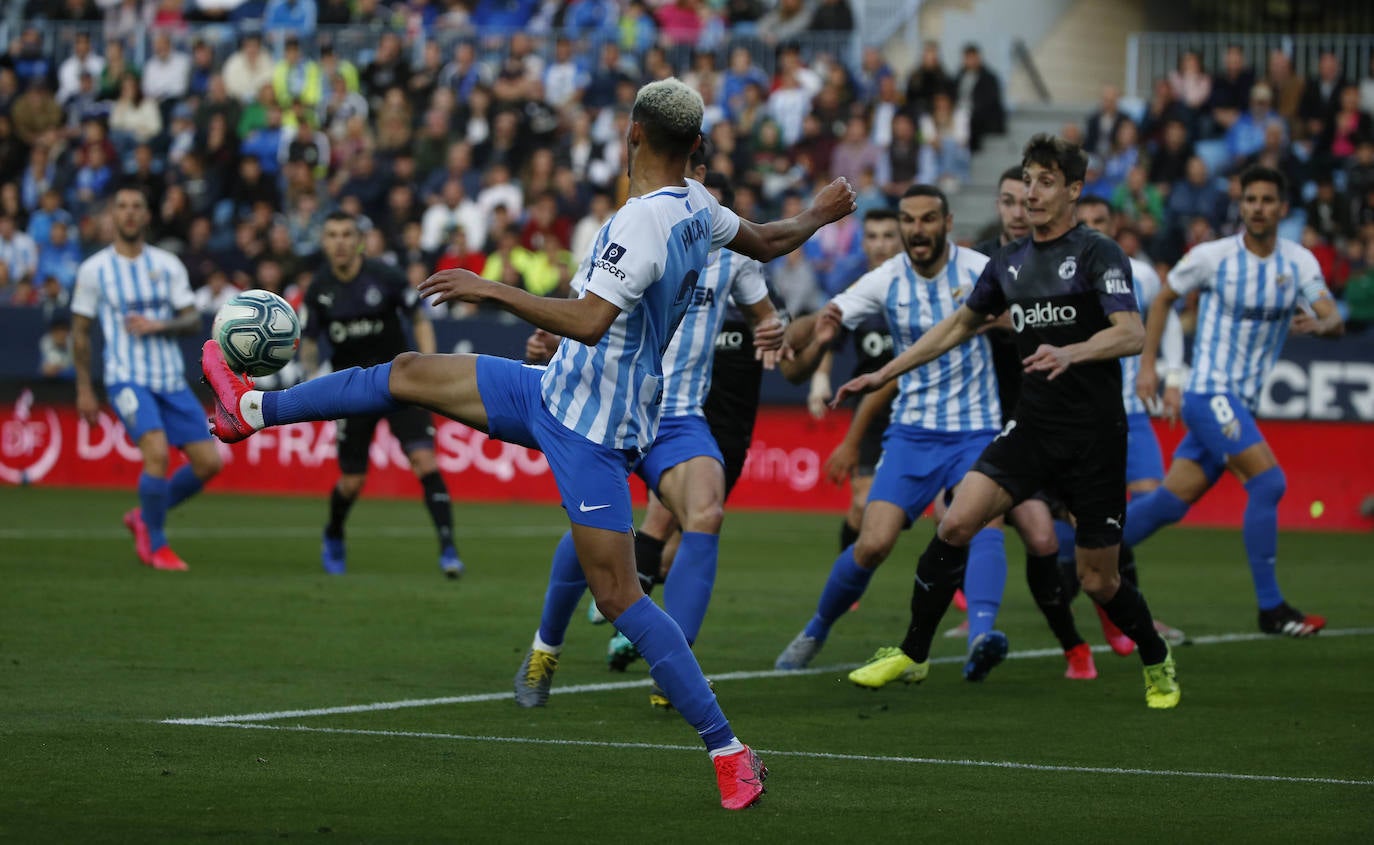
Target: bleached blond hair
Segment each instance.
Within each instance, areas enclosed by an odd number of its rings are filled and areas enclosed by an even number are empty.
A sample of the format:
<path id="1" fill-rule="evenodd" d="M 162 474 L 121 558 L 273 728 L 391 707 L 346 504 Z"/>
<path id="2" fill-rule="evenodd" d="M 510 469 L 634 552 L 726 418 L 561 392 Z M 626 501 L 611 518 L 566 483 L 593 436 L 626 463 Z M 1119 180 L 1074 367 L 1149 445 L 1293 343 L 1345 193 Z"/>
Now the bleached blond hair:
<path id="1" fill-rule="evenodd" d="M 670 78 L 649 83 L 639 88 L 631 115 L 633 120 L 642 126 L 652 147 L 666 153 L 677 155 L 687 155 L 700 135 L 705 103 L 699 93 L 675 77 Z"/>

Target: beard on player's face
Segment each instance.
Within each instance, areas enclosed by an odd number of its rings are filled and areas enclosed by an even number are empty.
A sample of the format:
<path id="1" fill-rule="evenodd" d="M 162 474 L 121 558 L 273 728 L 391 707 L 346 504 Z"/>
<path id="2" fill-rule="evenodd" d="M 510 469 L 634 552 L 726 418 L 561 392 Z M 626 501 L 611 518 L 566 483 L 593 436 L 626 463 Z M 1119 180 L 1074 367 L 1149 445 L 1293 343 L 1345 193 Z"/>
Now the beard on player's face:
<path id="1" fill-rule="evenodd" d="M 947 228 L 942 225 L 939 229 L 914 232 L 903 236 L 904 245 L 913 264 L 922 265 L 929 265 L 937 262 L 942 258 L 947 245 Z"/>

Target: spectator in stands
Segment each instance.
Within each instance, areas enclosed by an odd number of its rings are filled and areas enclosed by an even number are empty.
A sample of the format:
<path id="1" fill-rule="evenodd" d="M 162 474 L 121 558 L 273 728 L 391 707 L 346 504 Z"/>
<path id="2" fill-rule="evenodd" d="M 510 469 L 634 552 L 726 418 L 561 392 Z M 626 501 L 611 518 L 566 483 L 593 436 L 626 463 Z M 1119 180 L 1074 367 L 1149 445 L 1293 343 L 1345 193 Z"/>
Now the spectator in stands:
<path id="1" fill-rule="evenodd" d="M 87 121 L 106 122 L 112 105 L 109 101 L 100 99 L 100 94 L 96 88 L 95 79 L 91 74 L 83 72 L 79 77 L 77 91 L 67 98 L 64 106 L 65 116 L 65 128 L 64 133 L 68 139 L 73 139 L 81 133 L 81 128 Z"/>
<path id="2" fill-rule="evenodd" d="M 399 85 L 389 88 L 376 112 L 375 121 L 377 128 L 376 137 L 378 154 L 391 155 L 410 147 L 414 134 L 412 108 L 403 88 Z"/>
<path id="3" fill-rule="evenodd" d="M 1358 140 L 1353 156 L 1346 166 L 1346 187 L 1349 194 L 1355 197 L 1363 197 L 1374 185 L 1374 136 L 1366 135 Z"/>
<path id="4" fill-rule="evenodd" d="M 444 182 L 439 200 L 429 205 L 421 219 L 421 247 L 432 252 L 443 247 L 450 231 L 456 227 L 463 229 L 473 244 L 481 244 L 485 239 L 485 217 L 474 201 L 469 199 L 460 178 L 451 178 Z"/>
<path id="5" fill-rule="evenodd" d="M 1291 56 L 1280 48 L 1270 51 L 1264 82 L 1273 93 L 1275 111 L 1297 135 L 1301 105 L 1306 85 L 1305 79 L 1294 73 Z"/>
<path id="6" fill-rule="evenodd" d="M 61 195 L 56 189 L 50 189 L 43 192 L 39 205 L 29 218 L 26 230 L 40 251 L 49 244 L 51 227 L 53 223 L 59 220 L 68 224 L 72 223 L 72 217 L 69 211 L 63 208 Z"/>
<path id="7" fill-rule="evenodd" d="M 1157 187 L 1162 193 L 1167 195 L 1174 184 L 1186 178 L 1187 161 L 1193 157 L 1193 145 L 1189 139 L 1185 120 L 1175 119 L 1167 122 L 1164 127 L 1161 142 L 1149 158 L 1149 181 Z"/>
<path id="8" fill-rule="evenodd" d="M 36 76 L 29 80 L 25 92 L 15 99 L 11 107 L 10 114 L 15 133 L 22 143 L 31 147 L 41 143 L 43 138 L 62 127 L 64 117 L 60 106 L 49 89 L 47 78 L 43 76 Z"/>
<path id="9" fill-rule="evenodd" d="M 265 177 L 275 179 L 281 171 L 284 132 L 282 111 L 274 102 L 265 109 L 266 124 L 249 133 L 240 146 L 240 153 L 245 157 L 252 157 L 258 160 Z"/>
<path id="10" fill-rule="evenodd" d="M 612 196 L 604 191 L 596 191 L 592 195 L 586 215 L 575 224 L 572 235 L 571 250 L 574 255 L 585 255 L 589 253 L 600 227 L 609 219 L 613 212 Z"/>
<path id="11" fill-rule="evenodd" d="M 800 139 L 803 119 L 811 107 L 812 93 L 803 86 L 795 70 L 789 69 L 782 73 L 777 87 L 768 97 L 766 110 L 768 116 L 778 128 L 782 145 L 791 146 Z"/>
<path id="12" fill-rule="evenodd" d="M 38 207 L 42 193 L 56 186 L 56 167 L 52 161 L 48 147 L 39 145 L 30 149 L 28 163 L 23 172 L 20 183 L 21 203 L 25 211 L 32 211 Z"/>
<path id="13" fill-rule="evenodd" d="M 12 67 L 0 64 L 0 115 L 8 116 L 11 108 L 20 93 L 20 85 L 18 77 Z"/>
<path id="14" fill-rule="evenodd" d="M 40 373 L 44 378 L 69 380 L 74 378 L 75 373 L 70 331 L 71 323 L 71 314 L 68 308 L 60 308 L 54 310 L 47 323 L 47 330 L 40 339 L 39 353 L 40 361 Z"/>
<path id="15" fill-rule="evenodd" d="M 131 150 L 136 145 L 149 143 L 161 134 L 163 126 L 162 116 L 155 101 L 146 94 L 137 77 L 127 73 L 121 84 L 119 97 L 113 106 L 110 117 L 111 138 L 118 150 Z"/>
<path id="16" fill-rule="evenodd" d="M 1358 86 L 1348 84 L 1340 91 L 1338 108 L 1328 124 L 1327 129 L 1318 139 L 1313 154 L 1328 156 L 1334 164 L 1348 158 L 1354 154 L 1356 145 L 1360 140 L 1374 137 L 1374 122 L 1368 114 L 1360 110 L 1360 100 Z"/>
<path id="17" fill-rule="evenodd" d="M 22 85 L 26 86 L 36 79 L 50 80 L 54 75 L 55 68 L 51 60 L 44 51 L 42 30 L 36 25 L 28 25 L 22 31 L 16 43 L 12 42 L 8 53 L 5 57 L 7 64 L 14 69 Z"/>
<path id="18" fill-rule="evenodd" d="M 570 290 L 570 282 L 572 275 L 576 270 L 577 264 L 571 253 L 564 248 L 564 243 L 554 233 L 547 233 L 541 240 L 539 249 L 533 251 L 523 273 L 525 288 L 531 293 L 541 296 L 567 296 Z"/>
<path id="19" fill-rule="evenodd" d="M 519 244 L 519 234 L 512 226 L 500 231 L 495 249 L 488 257 L 481 274 L 484 278 L 514 287 L 526 288 L 524 273 L 533 258 L 533 254 Z"/>
<path id="20" fill-rule="evenodd" d="M 263 50 L 261 35 L 253 30 L 243 34 L 239 49 L 228 58 L 223 69 L 223 74 L 229 94 L 244 103 L 248 103 L 254 100 L 264 85 L 272 85 L 274 77 L 274 63 L 270 56 Z"/>
<path id="21" fill-rule="evenodd" d="M 1172 87 L 1164 77 L 1155 81 L 1150 101 L 1147 105 L 1146 112 L 1140 127 L 1141 140 L 1148 150 L 1156 150 L 1162 145 L 1167 128 L 1171 122 L 1178 122 L 1185 127 L 1185 140 L 1187 126 L 1190 120 L 1190 113 L 1184 104 L 1175 97 Z"/>
<path id="22" fill-rule="evenodd" d="M 446 269 L 459 268 L 481 275 L 486 262 L 485 254 L 471 247 L 466 229 L 461 224 L 452 226 L 444 249 L 437 258 L 432 272 L 438 272 Z"/>
<path id="23" fill-rule="evenodd" d="M 893 204 L 897 203 L 908 186 L 914 183 L 933 183 L 936 177 L 936 163 L 933 150 L 922 143 L 918 137 L 915 123 L 910 113 L 898 113 L 892 120 L 892 140 L 887 150 L 887 166 L 885 170 L 885 182 L 882 186 L 883 192 Z"/>
<path id="24" fill-rule="evenodd" d="M 23 171 L 27 155 L 27 149 L 15 134 L 12 121 L 9 114 L 0 111 L 0 183 L 11 183 L 19 179 L 20 175 Z"/>
<path id="25" fill-rule="evenodd" d="M 194 122 L 198 136 L 207 132 L 211 116 L 221 114 L 230 126 L 236 125 L 242 109 L 241 104 L 229 92 L 223 76 L 217 73 L 209 78 L 205 95 L 200 99 L 195 111 Z"/>
<path id="26" fill-rule="evenodd" d="M 941 60 L 939 43 L 935 41 L 926 41 L 923 46 L 920 60 L 909 76 L 906 88 L 907 107 L 917 114 L 929 111 L 935 93 L 949 92 L 953 90 L 953 81 L 944 68 Z"/>
<path id="27" fill-rule="evenodd" d="M 766 44 L 776 44 L 790 42 L 802 36 L 809 28 L 814 9 L 802 0 L 778 0 L 777 5 L 757 21 L 757 33 Z"/>
<path id="28" fill-rule="evenodd" d="M 318 63 L 304 54 L 298 38 L 293 34 L 286 38 L 281 59 L 274 64 L 272 74 L 272 85 L 277 104 L 285 109 L 298 101 L 314 108 L 324 97 L 324 78 Z"/>
<path id="29" fill-rule="evenodd" d="M 187 242 L 180 256 L 187 270 L 188 280 L 193 290 L 204 285 L 210 273 L 217 268 L 211 242 L 213 231 L 213 224 L 209 216 L 197 216 L 192 219 L 188 232 Z"/>
<path id="30" fill-rule="evenodd" d="M 1239 160 L 1259 151 L 1264 145 L 1264 137 L 1267 126 L 1272 123 L 1277 124 L 1286 131 L 1281 118 L 1272 110 L 1273 95 L 1267 85 L 1261 83 L 1254 86 L 1250 94 L 1248 110 L 1239 115 L 1231 124 L 1225 135 L 1227 154 L 1232 161 Z"/>
<path id="31" fill-rule="evenodd" d="M 367 100 L 359 92 L 349 90 L 347 79 L 342 73 L 335 73 L 329 80 L 328 92 L 318 106 L 321 124 L 332 138 L 337 140 L 344 135 L 349 120 L 355 116 L 366 120 L 370 110 Z"/>
<path id="32" fill-rule="evenodd" d="M 1323 175 L 1317 179 L 1317 187 L 1315 195 L 1306 207 L 1306 222 L 1320 238 L 1328 242 L 1342 241 L 1354 233 L 1354 222 L 1350 198 L 1344 193 L 1337 191 L 1330 176 Z"/>
<path id="33" fill-rule="evenodd" d="M 484 186 L 475 200 L 478 207 L 487 217 L 494 216 L 496 207 L 502 207 L 514 219 L 519 219 L 524 212 L 523 194 L 518 185 L 512 182 L 511 169 L 501 161 L 488 165 Z"/>
<path id="34" fill-rule="evenodd" d="M 923 148 L 933 158 L 937 182 L 946 193 L 954 193 L 969 178 L 971 165 L 970 146 L 970 117 L 962 109 L 954 107 L 951 97 L 946 93 L 938 93 L 933 99 L 931 113 L 921 116 L 920 133 Z"/>
<path id="35" fill-rule="evenodd" d="M 55 279 L 64 291 L 70 291 L 74 285 L 77 269 L 83 257 L 79 246 L 70 235 L 69 226 L 65 220 L 59 218 L 53 220 L 50 229 L 48 243 L 39 248 L 36 272 L 36 277 L 44 279 Z"/>
<path id="36" fill-rule="evenodd" d="M 844 135 L 835 146 L 828 162 L 828 178 L 844 177 L 852 184 L 857 184 L 861 173 L 866 169 L 876 169 L 883 152 L 871 139 L 868 122 L 863 114 L 853 114 L 846 124 Z"/>
<path id="37" fill-rule="evenodd" d="M 213 317 L 226 302 L 241 291 L 230 282 L 228 274 L 224 270 L 214 269 L 206 278 L 205 284 L 194 292 L 195 305 L 202 316 Z"/>
<path id="38" fill-rule="evenodd" d="M 798 316 L 814 312 L 823 305 L 824 299 L 815 269 L 800 249 L 796 250 L 768 264 L 769 278 L 776 293 L 782 300 L 784 306 L 791 315 Z"/>
<path id="39" fill-rule="evenodd" d="M 998 76 L 984 65 L 981 52 L 977 45 L 969 44 L 963 49 L 963 66 L 954 79 L 955 105 L 970 115 L 970 151 L 977 153 L 981 148 L 982 140 L 987 134 L 1000 135 L 1005 133 L 1005 113 L 1002 98 L 1001 84 Z"/>
<path id="40" fill-rule="evenodd" d="M 1159 191 L 1149 183 L 1146 170 L 1142 165 L 1136 164 L 1130 168 L 1125 179 L 1117 185 L 1110 198 L 1111 206 L 1132 223 L 1139 221 L 1142 216 L 1148 214 L 1155 220 L 1163 219 L 1165 210 L 1163 198 Z"/>
<path id="41" fill-rule="evenodd" d="M 1238 160 L 1231 168 L 1236 172 L 1242 172 L 1250 166 L 1261 166 L 1280 171 L 1285 177 L 1288 183 L 1288 200 L 1292 208 L 1300 207 L 1302 199 L 1304 165 L 1293 152 L 1282 125 L 1275 119 L 1265 125 L 1262 148 L 1257 151 Z"/>
<path id="42" fill-rule="evenodd" d="M 97 81 L 97 88 L 102 99 L 113 99 L 118 96 L 123 76 L 128 73 L 139 74 L 139 69 L 127 60 L 123 42 L 118 40 L 110 40 L 105 42 L 104 59 L 104 66 Z"/>
<path id="43" fill-rule="evenodd" d="M 1179 228 L 1200 217 L 1213 229 L 1219 228 L 1224 219 L 1227 203 L 1227 196 L 1215 183 L 1204 161 L 1200 157 L 1194 156 L 1187 160 L 1185 179 L 1174 184 L 1170 192 L 1167 206 L 1170 217 Z"/>
<path id="44" fill-rule="evenodd" d="M 1137 124 L 1128 117 L 1119 122 L 1108 153 L 1103 161 L 1101 177 L 1103 188 L 1107 192 L 1103 198 L 1109 200 L 1118 185 L 1124 182 L 1129 171 L 1139 163 L 1140 155 Z"/>
<path id="45" fill-rule="evenodd" d="M 211 79 L 218 75 L 217 62 L 212 46 L 206 41 L 197 39 L 192 45 L 190 60 L 190 67 L 188 93 L 193 98 L 203 98 L 208 92 Z"/>
<path id="46" fill-rule="evenodd" d="M 16 222 L 10 213 L 0 212 L 0 263 L 8 268 L 8 278 L 12 283 L 31 282 L 37 269 L 39 257 L 37 245 L 29 235 L 17 227 Z"/>
<path id="47" fill-rule="evenodd" d="M 1246 63 L 1244 51 L 1239 45 L 1233 44 L 1227 47 L 1224 55 L 1222 72 L 1213 79 L 1211 97 L 1208 105 L 1213 128 L 1212 135 L 1224 135 L 1244 112 L 1255 83 L 1255 73 Z"/>
<path id="48" fill-rule="evenodd" d="M 1105 158 L 1109 155 L 1120 124 L 1129 118 L 1119 109 L 1120 90 L 1116 85 L 1109 84 L 1103 86 L 1099 107 L 1087 118 L 1083 146 L 1087 152 Z"/>
<path id="49" fill-rule="evenodd" d="M 100 77 L 106 62 L 92 51 L 90 33 L 83 30 L 77 32 L 74 38 L 72 52 L 58 67 L 58 87 L 56 98 L 59 103 L 64 103 L 77 94 L 81 86 L 81 78 L 84 73 L 94 77 Z"/>
<path id="50" fill-rule="evenodd" d="M 152 24 L 153 28 L 158 30 L 179 31 L 183 30 L 186 24 L 185 15 L 185 6 L 183 0 L 155 0 L 155 7 Z"/>
<path id="51" fill-rule="evenodd" d="M 808 28 L 810 32 L 821 33 L 845 33 L 853 31 L 855 27 L 853 12 L 847 0 L 820 0 L 814 11 Z"/>
<path id="52" fill-rule="evenodd" d="M 399 88 L 403 95 L 409 78 L 409 68 L 402 53 L 402 43 L 396 32 L 386 31 L 381 35 L 373 59 L 362 72 L 361 83 L 363 93 L 371 100 L 380 100 L 390 89 Z"/>
<path id="53" fill-rule="evenodd" d="M 1338 57 L 1332 52 L 1323 52 L 1318 59 L 1318 74 L 1316 78 L 1308 80 L 1299 111 L 1302 122 L 1304 139 L 1316 139 L 1326 132 L 1339 106 L 1340 93 L 1345 84 Z"/>
<path id="54" fill-rule="evenodd" d="M 263 30 L 268 33 L 284 33 L 297 36 L 312 35 L 316 29 L 318 11 L 315 0 L 268 0 L 263 17 Z"/>
<path id="55" fill-rule="evenodd" d="M 189 55 L 174 48 L 168 31 L 157 31 L 153 37 L 153 54 L 146 63 L 142 71 L 142 88 L 145 95 L 160 103 L 183 98 L 188 91 L 191 65 Z"/>
<path id="56" fill-rule="evenodd" d="M 114 172 L 108 161 L 105 146 L 98 144 L 91 144 L 84 147 L 81 165 L 77 169 L 66 197 L 67 206 L 76 216 L 82 216 L 95 205 L 101 202 L 113 192 L 114 184 Z"/>

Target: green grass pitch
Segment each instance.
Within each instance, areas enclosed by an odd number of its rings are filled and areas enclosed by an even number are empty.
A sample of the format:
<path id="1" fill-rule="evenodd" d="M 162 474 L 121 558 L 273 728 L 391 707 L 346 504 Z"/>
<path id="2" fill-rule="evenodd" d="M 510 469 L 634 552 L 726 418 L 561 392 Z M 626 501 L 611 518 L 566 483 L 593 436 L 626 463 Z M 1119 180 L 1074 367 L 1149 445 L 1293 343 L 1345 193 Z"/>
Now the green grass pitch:
<path id="1" fill-rule="evenodd" d="M 1177 711 L 1153 712 L 1144 707 L 1139 662 L 1099 653 L 1096 682 L 1068 682 L 1058 654 L 1010 659 L 979 686 L 960 679 L 961 640 L 937 639 L 932 678 L 923 685 L 864 692 L 844 682 L 842 668 L 901 638 L 915 558 L 932 528 L 923 521 L 902 540 L 856 611 L 840 622 L 817 662 L 834 670 L 786 677 L 768 677 L 774 657 L 808 619 L 833 557 L 839 516 L 735 513 L 726 518 L 719 582 L 697 652 L 739 736 L 762 751 L 771 773 L 764 802 L 744 814 L 720 810 L 709 761 L 684 721 L 649 708 L 644 664 L 613 676 L 603 664 L 609 629 L 574 619 L 549 707 L 522 711 L 510 701 L 511 679 L 536 628 L 550 554 L 566 522 L 556 507 L 457 506 L 458 537 L 469 574 L 457 583 L 441 578 L 427 518 L 419 501 L 362 501 L 350 521 L 348 576 L 326 578 L 317 563 L 325 500 L 204 495 L 172 515 L 169 534 L 192 571 L 164 574 L 138 566 L 118 518 L 134 494 L 4 487 L 0 496 L 0 840 L 18 842 L 430 842 L 699 842 L 715 836 L 737 841 L 1369 841 L 1374 840 L 1374 572 L 1369 536 L 1286 533 L 1280 541 L 1281 580 L 1295 605 L 1329 618 L 1330 631 L 1310 641 L 1257 639 L 1253 598 L 1238 532 L 1171 529 L 1139 551 L 1143 586 L 1156 614 L 1199 640 L 1176 650 L 1184 696 Z M 1015 655 L 1054 646 L 1025 589 L 1019 545 L 1009 538 L 1010 575 L 1001 619 Z M 280 712 L 433 699 L 457 701 L 288 716 Z M 1102 642 L 1095 617 L 1081 598 L 1075 612 L 1089 641 Z M 168 724 L 164 720 L 235 716 L 229 724 Z"/>

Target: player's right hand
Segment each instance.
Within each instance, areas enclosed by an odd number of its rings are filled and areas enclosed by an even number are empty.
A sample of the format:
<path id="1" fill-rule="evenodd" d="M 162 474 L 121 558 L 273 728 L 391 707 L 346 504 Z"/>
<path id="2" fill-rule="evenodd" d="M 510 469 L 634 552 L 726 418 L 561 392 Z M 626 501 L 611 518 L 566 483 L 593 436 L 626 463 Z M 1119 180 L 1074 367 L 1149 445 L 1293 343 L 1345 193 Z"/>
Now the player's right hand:
<path id="1" fill-rule="evenodd" d="M 876 371 L 858 376 L 840 387 L 830 405 L 832 409 L 837 408 L 846 398 L 871 391 L 879 387 L 884 383 Z"/>
<path id="2" fill-rule="evenodd" d="M 818 193 L 812 203 L 812 208 L 821 214 L 826 223 L 837 221 L 856 210 L 856 192 L 844 177 L 838 177 Z"/>
<path id="3" fill-rule="evenodd" d="M 1155 404 L 1158 400 L 1158 393 L 1159 381 L 1157 373 L 1150 367 L 1141 367 L 1137 375 L 1135 386 L 1136 394 L 1148 408 Z"/>
<path id="4" fill-rule="evenodd" d="M 536 364 L 544 364 L 549 362 L 556 351 L 559 341 L 559 337 L 543 329 L 536 328 L 526 341 L 525 356 L 526 361 Z"/>
<path id="5" fill-rule="evenodd" d="M 827 404 L 832 394 L 832 389 L 829 378 L 824 372 L 813 373 L 807 400 L 808 411 L 813 418 L 818 420 L 824 418 L 828 409 Z"/>
<path id="6" fill-rule="evenodd" d="M 89 424 L 93 425 L 98 421 L 99 403 L 92 388 L 88 386 L 77 386 L 76 408 L 79 416 Z"/>
<path id="7" fill-rule="evenodd" d="M 1163 396 L 1163 412 L 1165 417 L 1169 420 L 1171 427 L 1180 419 L 1182 402 L 1181 395 L 1181 389 L 1176 387 L 1169 387 L 1165 389 Z"/>
<path id="8" fill-rule="evenodd" d="M 827 479 L 837 485 L 842 484 L 849 479 L 858 463 L 859 453 L 857 444 L 852 444 L 846 439 L 837 445 L 826 460 L 824 467 Z"/>
<path id="9" fill-rule="evenodd" d="M 830 344 L 839 333 L 843 323 L 843 313 L 839 307 L 832 302 L 826 304 L 818 314 L 813 328 L 812 337 L 813 342 L 825 345 Z"/>
<path id="10" fill-rule="evenodd" d="M 432 275 L 419 285 L 417 289 L 421 297 L 427 299 L 434 305 L 452 301 L 480 302 L 482 290 L 495 283 L 489 281 L 461 267 L 438 272 Z"/>

